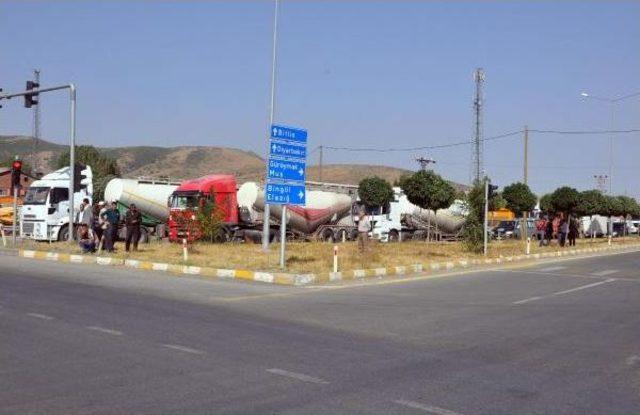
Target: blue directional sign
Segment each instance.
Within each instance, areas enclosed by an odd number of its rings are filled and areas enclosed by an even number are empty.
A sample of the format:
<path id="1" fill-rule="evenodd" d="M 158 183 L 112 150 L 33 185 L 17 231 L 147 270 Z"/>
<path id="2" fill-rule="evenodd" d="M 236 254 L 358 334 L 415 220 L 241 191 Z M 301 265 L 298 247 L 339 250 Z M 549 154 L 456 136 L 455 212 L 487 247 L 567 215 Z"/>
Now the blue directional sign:
<path id="1" fill-rule="evenodd" d="M 293 185 L 285 184 L 267 183 L 267 189 L 266 202 L 269 204 L 303 205 L 306 203 L 306 191 L 304 185 Z"/>
<path id="2" fill-rule="evenodd" d="M 291 159 L 301 159 L 301 161 L 305 161 L 307 154 L 307 150 L 306 146 L 302 145 L 292 144 L 272 141 L 270 145 L 270 156 L 281 157 L 288 160 Z"/>
<path id="3" fill-rule="evenodd" d="M 287 140 L 292 142 L 305 143 L 307 142 L 307 131 L 303 129 L 299 129 L 285 126 L 277 125 L 271 125 L 271 137 L 275 139 Z"/>
<path id="4" fill-rule="evenodd" d="M 304 182 L 306 177 L 305 171 L 306 163 L 290 160 L 282 160 L 270 158 L 269 160 L 268 173 L 268 179 L 275 179 L 287 181 Z"/>

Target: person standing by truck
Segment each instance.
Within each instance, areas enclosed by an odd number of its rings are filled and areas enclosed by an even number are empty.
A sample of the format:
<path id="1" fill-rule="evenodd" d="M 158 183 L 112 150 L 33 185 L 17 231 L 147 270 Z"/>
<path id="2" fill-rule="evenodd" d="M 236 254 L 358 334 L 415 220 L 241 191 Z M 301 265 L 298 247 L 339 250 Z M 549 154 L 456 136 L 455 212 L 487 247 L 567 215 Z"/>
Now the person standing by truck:
<path id="1" fill-rule="evenodd" d="M 135 204 L 131 204 L 129 209 L 125 215 L 126 235 L 125 248 L 126 252 L 129 252 L 131 243 L 133 243 L 133 251 L 138 251 L 138 242 L 140 238 L 140 229 L 142 217 L 140 212 L 137 208 Z"/>
<path id="2" fill-rule="evenodd" d="M 359 249 L 361 253 L 365 251 L 368 239 L 368 234 L 371 228 L 370 221 L 364 210 L 361 210 L 359 215 L 358 226 L 358 241 Z"/>
<path id="3" fill-rule="evenodd" d="M 105 248 L 110 252 L 114 251 L 115 247 L 115 243 L 117 239 L 118 230 L 118 226 L 120 221 L 120 214 L 117 208 L 117 202 L 112 202 L 109 208 L 105 212 L 102 216 L 104 222 L 102 227 L 105 240 Z"/>

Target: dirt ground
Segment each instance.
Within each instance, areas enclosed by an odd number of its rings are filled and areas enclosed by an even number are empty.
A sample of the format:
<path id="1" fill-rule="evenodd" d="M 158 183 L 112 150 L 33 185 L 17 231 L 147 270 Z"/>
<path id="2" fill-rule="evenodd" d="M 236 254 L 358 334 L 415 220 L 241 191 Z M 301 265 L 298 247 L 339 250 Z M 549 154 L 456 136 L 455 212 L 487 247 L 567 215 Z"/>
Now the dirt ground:
<path id="1" fill-rule="evenodd" d="M 148 244 L 141 244 L 138 252 L 126 253 L 122 242 L 116 243 L 116 253 L 103 252 L 100 256 L 110 256 L 123 259 L 135 259 L 148 261 L 232 269 L 245 269 L 265 271 L 279 271 L 279 244 L 273 244 L 267 253 L 263 252 L 259 244 L 217 244 L 197 243 L 189 247 L 189 258 L 187 262 L 183 261 L 182 246 L 164 241 L 155 241 Z M 356 242 L 338 243 L 339 270 L 345 270 L 410 265 L 418 263 L 426 264 L 432 261 L 442 261 L 459 258 L 478 258 L 482 256 L 465 251 L 463 244 L 456 242 L 424 242 L 380 243 L 376 241 L 369 241 L 367 249 L 364 253 L 359 252 Z M 304 273 L 331 272 L 333 265 L 333 251 L 334 245 L 320 242 L 288 242 L 286 246 L 287 272 Z M 512 256 L 525 253 L 525 242 L 517 240 L 505 240 L 490 242 L 488 257 Z M 25 241 L 21 248 L 62 252 L 81 253 L 76 245 L 66 243 L 40 243 Z M 594 239 L 578 239 L 577 247 L 601 246 L 607 243 L 607 238 Z M 531 253 L 535 253 L 569 248 L 560 248 L 555 242 L 547 247 L 539 247 L 536 241 L 531 242 Z M 614 238 L 613 245 L 640 243 L 640 237 Z"/>

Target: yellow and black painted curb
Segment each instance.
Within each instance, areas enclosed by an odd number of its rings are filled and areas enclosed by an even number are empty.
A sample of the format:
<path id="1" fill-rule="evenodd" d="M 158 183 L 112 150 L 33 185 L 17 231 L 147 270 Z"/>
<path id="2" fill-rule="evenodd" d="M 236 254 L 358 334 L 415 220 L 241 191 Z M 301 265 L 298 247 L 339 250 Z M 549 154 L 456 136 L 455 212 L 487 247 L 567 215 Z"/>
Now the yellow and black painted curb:
<path id="1" fill-rule="evenodd" d="M 401 276 L 419 273 L 423 274 L 473 268 L 480 268 L 484 266 L 569 256 L 584 255 L 611 251 L 636 250 L 640 249 L 640 244 L 630 244 L 619 246 L 609 246 L 598 248 L 568 249 L 560 251 L 482 259 L 460 259 L 441 262 L 432 262 L 425 264 L 416 264 L 409 266 L 397 266 L 368 269 L 360 269 L 345 271 L 314 274 L 299 274 L 264 272 L 240 269 L 225 269 L 143 261 L 132 259 L 125 260 L 116 258 L 30 250 L 19 250 L 17 255 L 27 258 L 78 264 L 94 264 L 108 266 L 120 266 L 151 271 L 159 271 L 188 276 L 195 275 L 207 278 L 226 279 L 232 279 L 282 285 L 294 286 L 331 283 L 340 281 L 359 280 L 372 277 Z"/>

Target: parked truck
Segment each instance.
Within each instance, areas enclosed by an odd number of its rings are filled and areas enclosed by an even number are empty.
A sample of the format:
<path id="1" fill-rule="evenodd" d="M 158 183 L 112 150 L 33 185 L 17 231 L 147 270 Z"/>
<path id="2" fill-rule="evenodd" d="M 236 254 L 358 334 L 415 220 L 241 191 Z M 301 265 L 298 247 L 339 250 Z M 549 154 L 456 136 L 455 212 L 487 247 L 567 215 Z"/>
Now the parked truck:
<path id="1" fill-rule="evenodd" d="M 184 238 L 192 239 L 197 236 L 189 232 L 188 223 L 192 223 L 198 210 L 203 208 L 206 203 L 213 202 L 220 209 L 222 221 L 219 241 L 237 240 L 256 241 L 261 240 L 264 217 L 264 189 L 259 183 L 247 182 L 238 188 L 235 177 L 231 175 L 211 175 L 195 179 L 185 181 L 174 191 L 170 201 L 169 235 L 171 241 L 178 241 Z M 308 188 L 305 206 L 288 206 L 287 211 L 287 237 L 294 239 L 332 240 L 343 237 L 349 239 L 355 238 L 356 234 L 354 217 L 352 209 L 355 198 L 355 186 L 325 183 L 310 182 Z M 282 210 L 280 205 L 271 205 L 270 214 L 271 231 L 270 239 L 275 241 L 279 236 L 280 222 Z"/>
<path id="2" fill-rule="evenodd" d="M 423 240 L 430 236 L 435 240 L 456 238 L 464 223 L 467 212 L 462 201 L 456 200 L 452 206 L 447 209 L 443 209 L 436 212 L 429 210 L 423 209 L 411 203 L 399 187 L 394 187 L 394 200 L 387 206 L 382 208 L 382 212 L 378 214 L 373 213 L 371 219 L 373 224 L 372 237 L 385 242 L 412 240 Z"/>
<path id="3" fill-rule="evenodd" d="M 238 189 L 235 178 L 231 175 L 212 175 L 184 182 L 173 193 L 170 204 L 169 234 L 172 241 L 178 241 L 184 238 L 193 239 L 197 236 L 188 227 L 196 217 L 196 212 L 210 201 L 220 208 L 222 219 L 222 228 L 219 241 L 240 240 L 260 241 L 262 234 L 262 226 L 264 219 L 264 187 L 256 182 L 243 183 Z M 357 197 L 357 186 L 344 184 L 312 182 L 307 182 L 306 206 L 287 206 L 287 238 L 304 240 L 337 241 L 356 240 L 358 213 L 362 206 Z M 455 235 L 463 225 L 465 212 L 460 200 L 449 209 L 439 211 L 437 215 L 411 204 L 399 188 L 394 188 L 395 200 L 381 210 L 368 211 L 372 223 L 371 236 L 384 242 L 414 239 L 426 239 L 430 225 L 433 230 L 434 239 L 444 235 Z M 278 239 L 282 210 L 281 205 L 270 205 L 270 240 Z"/>
<path id="4" fill-rule="evenodd" d="M 30 184 L 25 195 L 22 208 L 19 214 L 20 232 L 21 238 L 42 241 L 60 241 L 68 239 L 69 225 L 69 197 L 70 167 L 65 167 L 46 175 Z M 77 166 L 80 175 L 76 178 L 76 188 L 74 192 L 73 218 L 76 217 L 80 205 L 85 198 L 92 200 L 93 192 L 92 171 L 90 166 Z"/>
<path id="5" fill-rule="evenodd" d="M 169 218 L 169 209 L 168 202 L 175 189 L 180 185 L 179 181 L 159 179 L 128 179 L 116 178 L 108 181 L 104 194 L 105 201 L 109 202 L 116 201 L 122 219 L 131 204 L 135 204 L 142 215 L 141 233 L 140 242 L 147 242 L 151 236 L 165 237 L 167 233 L 166 224 Z M 119 237 L 124 240 L 125 234 L 124 224 L 122 222 L 119 231 Z"/>

